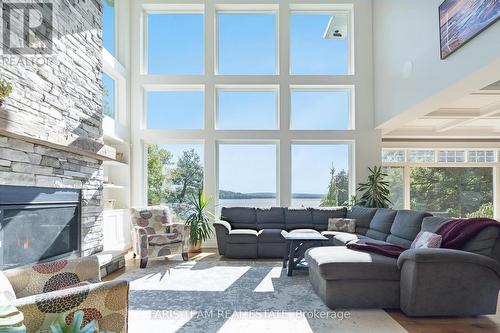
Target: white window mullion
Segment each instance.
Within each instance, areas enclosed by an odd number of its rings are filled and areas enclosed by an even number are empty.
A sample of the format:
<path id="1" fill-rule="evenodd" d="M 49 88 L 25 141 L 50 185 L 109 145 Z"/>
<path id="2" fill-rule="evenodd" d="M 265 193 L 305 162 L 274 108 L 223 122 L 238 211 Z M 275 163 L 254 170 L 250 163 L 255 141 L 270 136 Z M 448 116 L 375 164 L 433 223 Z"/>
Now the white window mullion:
<path id="1" fill-rule="evenodd" d="M 290 130 L 290 104 L 291 100 L 290 93 L 290 36 L 289 27 L 290 23 L 290 14 L 288 6 L 281 5 L 278 12 L 277 43 L 279 59 L 277 61 L 279 68 L 280 91 L 279 110 L 279 127 L 281 140 L 280 141 L 280 147 L 279 164 L 280 168 L 279 177 L 279 190 L 280 206 L 286 207 L 291 205 L 292 193 L 291 149 Z"/>
<path id="2" fill-rule="evenodd" d="M 411 209 L 411 200 L 410 196 L 411 194 L 411 177 L 410 173 L 411 171 L 411 167 L 407 165 L 405 166 L 404 167 L 404 208 L 407 209 Z"/>

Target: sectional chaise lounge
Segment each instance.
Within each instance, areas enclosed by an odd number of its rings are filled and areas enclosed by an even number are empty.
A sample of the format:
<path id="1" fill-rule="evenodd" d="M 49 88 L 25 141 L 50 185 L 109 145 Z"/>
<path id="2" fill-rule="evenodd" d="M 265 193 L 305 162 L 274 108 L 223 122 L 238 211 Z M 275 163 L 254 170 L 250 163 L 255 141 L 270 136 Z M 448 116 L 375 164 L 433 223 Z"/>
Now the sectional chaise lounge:
<path id="1" fill-rule="evenodd" d="M 280 208 L 262 209 L 237 207 L 221 209 L 221 220 L 215 223 L 219 254 L 229 258 L 283 258 L 287 247 L 281 231 L 295 232 L 300 231 L 318 232 L 329 238 L 322 246 L 309 249 L 305 257 L 309 267 L 309 277 L 315 291 L 330 308 L 399 308 L 409 316 L 470 316 L 496 313 L 497 300 L 500 286 L 500 250 L 499 227 L 487 227 L 466 243 L 462 250 L 442 249 L 410 249 L 411 243 L 421 230 L 434 232 L 443 224 L 449 222 L 449 218 L 433 217 L 430 213 L 416 211 L 367 208 L 362 207 L 322 209 L 302 209 Z M 385 244 L 395 244 L 408 249 L 397 258 L 348 249 L 344 244 L 357 238 Z M 357 220 L 355 234 L 328 230 L 328 218 L 348 218 Z"/>

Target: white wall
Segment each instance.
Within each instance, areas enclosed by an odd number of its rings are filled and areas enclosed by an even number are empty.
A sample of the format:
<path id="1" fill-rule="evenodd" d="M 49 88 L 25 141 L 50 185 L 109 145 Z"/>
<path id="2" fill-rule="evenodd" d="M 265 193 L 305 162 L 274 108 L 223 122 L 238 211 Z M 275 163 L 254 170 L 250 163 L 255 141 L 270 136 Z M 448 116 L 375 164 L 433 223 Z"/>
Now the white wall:
<path id="1" fill-rule="evenodd" d="M 500 79 L 500 21 L 490 27 L 445 60 L 440 60 L 439 37 L 439 19 L 438 8 L 443 0 L 374 0 L 374 39 L 375 101 L 376 125 L 385 128 L 395 128 L 414 118 L 435 110 L 444 104 L 481 88 Z M 404 77 L 405 65 L 408 77 Z"/>

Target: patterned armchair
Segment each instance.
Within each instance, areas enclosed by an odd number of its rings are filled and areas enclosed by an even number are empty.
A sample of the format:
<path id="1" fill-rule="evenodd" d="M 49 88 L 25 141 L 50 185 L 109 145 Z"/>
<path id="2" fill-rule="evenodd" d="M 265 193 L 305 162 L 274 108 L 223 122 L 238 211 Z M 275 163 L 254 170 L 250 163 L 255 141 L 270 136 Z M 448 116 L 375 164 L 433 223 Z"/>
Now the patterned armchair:
<path id="1" fill-rule="evenodd" d="M 184 261 L 188 261 L 189 235 L 189 227 L 183 224 L 172 223 L 172 220 L 169 208 L 164 206 L 152 206 L 140 209 L 136 208 L 131 208 L 131 215 L 133 228 L 132 231 L 132 240 L 134 253 L 134 257 L 138 256 L 141 260 L 140 267 L 143 268 L 147 267 L 148 258 L 159 257 L 175 253 L 181 253 Z"/>
<path id="2" fill-rule="evenodd" d="M 17 268 L 2 273 L 7 279 L 2 282 L 3 294 L 7 294 L 11 304 L 17 307 L 24 315 L 24 323 L 28 332 L 50 332 L 50 324 L 63 312 L 69 313 L 68 318 L 72 318 L 72 314 L 79 310 L 84 311 L 84 324 L 96 319 L 100 329 L 118 333 L 127 333 L 128 297 L 128 282 L 117 280 L 109 282 L 100 282 L 100 272 L 97 257 L 93 256 L 84 258 L 66 259 Z M 11 290 L 6 293 L 6 288 Z M 10 285 L 5 287 L 9 281 Z"/>

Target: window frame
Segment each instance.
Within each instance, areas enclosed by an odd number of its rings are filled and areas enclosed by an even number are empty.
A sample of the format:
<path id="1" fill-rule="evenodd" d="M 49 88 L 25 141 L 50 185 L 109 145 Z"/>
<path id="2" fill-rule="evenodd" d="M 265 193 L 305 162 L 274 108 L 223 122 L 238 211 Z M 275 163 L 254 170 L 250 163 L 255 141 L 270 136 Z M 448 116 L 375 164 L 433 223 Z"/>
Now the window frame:
<path id="1" fill-rule="evenodd" d="M 355 70 L 354 43 L 355 38 L 354 31 L 354 21 L 353 16 L 354 8 L 353 4 L 291 4 L 290 6 L 289 17 L 293 14 L 324 14 L 328 15 L 341 14 L 346 14 L 348 18 L 348 42 L 347 59 L 348 57 L 347 72 L 345 75 L 352 76 L 356 74 Z M 324 74 L 307 75 L 301 74 L 292 74 L 291 51 L 291 37 L 290 35 L 289 47 L 288 51 L 289 55 L 289 63 L 288 74 L 291 76 L 315 76 L 319 77 L 326 76 L 336 76 L 338 75 Z"/>
<path id="2" fill-rule="evenodd" d="M 102 46 L 102 48 L 107 51 L 110 55 L 116 58 L 118 58 L 118 54 L 117 54 L 119 49 L 118 45 L 118 41 L 119 31 L 118 32 L 119 26 L 119 21 L 118 23 L 119 14 L 118 16 L 119 10 L 119 1 L 115 1 L 113 9 L 114 13 L 114 39 L 113 37 L 114 45 L 114 54 L 113 54 L 108 50 L 104 47 L 104 42 Z M 104 28 L 104 22 L 103 24 L 103 30 Z"/>
<path id="3" fill-rule="evenodd" d="M 103 47 L 103 66 L 102 73 L 107 75 L 115 81 L 115 118 L 103 115 L 104 122 L 105 121 L 113 120 L 123 126 L 127 123 L 127 72 L 123 65 L 110 53 L 105 49 Z"/>
<path id="4" fill-rule="evenodd" d="M 150 15 L 175 14 L 181 15 L 184 14 L 201 14 L 204 21 L 206 20 L 205 13 L 205 4 L 142 4 L 141 25 L 141 29 L 140 36 L 141 40 L 140 45 L 141 49 L 140 60 L 140 73 L 143 75 L 162 75 L 175 77 L 180 75 L 154 74 L 148 73 L 148 59 L 149 33 L 148 29 L 149 25 L 148 19 Z M 207 69 L 204 62 L 204 67 L 203 74 L 185 75 L 188 76 L 202 76 L 206 75 Z M 204 38 L 204 42 L 203 48 L 205 51 L 207 42 L 205 38 Z M 204 28 L 206 28 L 206 23 L 204 22 Z M 205 37 L 206 33 L 205 30 L 203 36 Z M 205 53 L 204 58 L 208 57 Z"/>
<path id="5" fill-rule="evenodd" d="M 386 162 L 382 160 L 382 166 L 387 167 L 404 167 L 404 209 L 411 209 L 411 168 L 425 167 L 434 168 L 492 168 L 493 174 L 493 198 L 494 216 L 498 218 L 500 211 L 500 151 L 495 153 L 495 162 L 470 162 L 468 158 L 469 151 L 494 151 L 498 150 L 494 148 L 486 148 L 482 147 L 478 148 L 467 148 L 455 147 L 451 148 L 447 147 L 429 148 L 413 148 L 415 147 L 398 148 L 394 146 L 387 147 L 381 150 L 404 150 L 405 152 L 406 158 L 404 162 Z M 411 150 L 433 150 L 435 155 L 435 160 L 432 162 L 412 162 L 408 161 L 408 152 Z M 444 151 L 464 151 L 465 155 L 465 162 L 439 162 L 439 151 Z"/>
<path id="6" fill-rule="evenodd" d="M 214 71 L 214 75 L 219 76 L 224 76 L 228 77 L 235 76 L 256 76 L 254 77 L 263 76 L 280 76 L 280 28 L 279 5 L 273 4 L 215 4 L 215 31 L 214 35 L 215 41 Z M 273 14 L 275 18 L 275 70 L 274 74 L 220 74 L 219 69 L 219 14 Z"/>
<path id="7" fill-rule="evenodd" d="M 133 20 L 133 36 L 140 40 L 140 48 L 132 50 L 132 79 L 131 83 L 133 108 L 139 112 L 132 112 L 132 140 L 140 149 L 134 150 L 133 185 L 136 189 L 132 195 L 132 202 L 137 205 L 146 203 L 146 185 L 144 142 L 164 144 L 171 142 L 175 143 L 204 142 L 204 184 L 207 196 L 214 198 L 214 205 L 218 204 L 219 191 L 218 186 L 218 143 L 277 143 L 277 203 L 281 206 L 289 206 L 291 199 L 291 143 L 301 143 L 350 144 L 349 153 L 349 196 L 354 195 L 358 173 L 364 174 L 364 169 L 357 168 L 355 158 L 357 149 L 356 142 L 366 140 L 366 128 L 364 117 L 356 117 L 356 101 L 355 88 L 362 77 L 362 73 L 356 76 L 354 72 L 354 4 L 293 5 L 292 0 L 276 0 L 262 4 L 235 4 L 228 0 L 215 1 L 211 0 L 198 1 L 193 5 L 179 4 L 173 0 L 163 0 L 161 4 L 144 3 L 142 0 L 131 7 L 139 13 Z M 290 75 L 289 18 L 293 10 L 308 11 L 348 11 L 350 16 L 350 34 L 349 43 L 351 75 L 308 76 Z M 275 11 L 276 28 L 276 75 L 219 75 L 216 70 L 217 64 L 218 40 L 217 16 L 219 11 L 240 11 L 247 13 Z M 204 12 L 205 70 L 204 75 L 159 75 L 147 74 L 147 13 L 173 13 L 181 13 Z M 290 109 L 291 97 L 290 90 L 291 86 L 318 87 L 352 87 L 351 104 L 351 114 L 352 130 L 290 130 Z M 217 128 L 217 87 L 251 86 L 259 90 L 263 87 L 276 87 L 278 101 L 277 128 L 269 130 L 223 130 Z M 205 126 L 203 130 L 146 130 L 146 108 L 144 91 L 158 89 L 177 85 L 188 86 L 198 85 L 204 87 L 205 95 Z M 360 160 L 363 162 L 365 149 L 362 145 L 359 149 Z M 363 50 L 363 44 L 356 44 Z"/>
<path id="8" fill-rule="evenodd" d="M 280 193 L 280 177 L 281 173 L 280 168 L 280 140 L 218 140 L 215 142 L 216 148 L 216 154 L 215 158 L 216 164 L 216 176 L 215 180 L 216 192 L 216 201 L 218 205 L 220 198 L 220 187 L 219 189 L 220 182 L 220 146 L 225 144 L 228 145 L 274 145 L 276 150 L 276 168 L 275 172 L 276 182 L 276 200 L 275 202 L 278 207 L 281 200 Z"/>
<path id="9" fill-rule="evenodd" d="M 292 147 L 295 145 L 299 145 L 303 146 L 312 145 L 312 146 L 323 145 L 329 146 L 336 145 L 347 145 L 348 149 L 348 180 L 349 178 L 348 198 L 349 198 L 356 193 L 355 174 L 355 142 L 352 140 L 292 140 L 290 143 L 290 176 L 289 180 L 290 188 L 290 195 L 288 201 L 291 206 L 293 198 L 293 170 L 292 172 L 293 164 Z"/>

